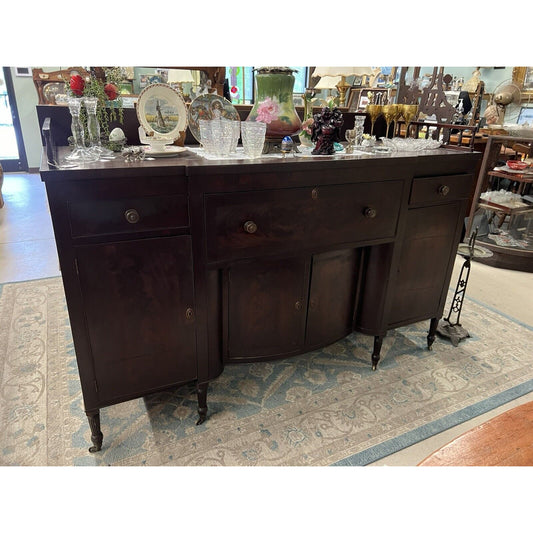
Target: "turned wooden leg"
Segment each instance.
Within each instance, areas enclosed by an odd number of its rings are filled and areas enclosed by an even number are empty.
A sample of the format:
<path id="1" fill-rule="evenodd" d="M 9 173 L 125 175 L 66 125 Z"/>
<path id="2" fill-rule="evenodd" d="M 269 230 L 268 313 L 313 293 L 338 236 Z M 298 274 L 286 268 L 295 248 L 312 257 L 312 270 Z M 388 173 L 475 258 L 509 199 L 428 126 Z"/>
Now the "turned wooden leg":
<path id="1" fill-rule="evenodd" d="M 208 408 L 207 407 L 207 397 L 208 383 L 198 383 L 197 386 L 198 410 L 199 418 L 196 425 L 200 425 L 206 420 Z"/>
<path id="2" fill-rule="evenodd" d="M 374 339 L 374 346 L 372 356 L 372 370 L 376 370 L 380 359 L 380 353 L 382 345 L 383 337 L 385 336 L 375 336 Z"/>
<path id="3" fill-rule="evenodd" d="M 436 331 L 438 326 L 439 320 L 439 318 L 432 318 L 430 322 L 430 327 L 428 332 L 427 339 L 428 350 L 432 350 L 432 345 L 435 339 L 436 335 Z"/>
<path id="4" fill-rule="evenodd" d="M 86 412 L 86 413 L 91 431 L 91 440 L 94 445 L 89 448 L 89 452 L 93 453 L 101 450 L 103 439 L 103 435 L 100 428 L 100 415 L 99 410 L 95 410 Z"/>

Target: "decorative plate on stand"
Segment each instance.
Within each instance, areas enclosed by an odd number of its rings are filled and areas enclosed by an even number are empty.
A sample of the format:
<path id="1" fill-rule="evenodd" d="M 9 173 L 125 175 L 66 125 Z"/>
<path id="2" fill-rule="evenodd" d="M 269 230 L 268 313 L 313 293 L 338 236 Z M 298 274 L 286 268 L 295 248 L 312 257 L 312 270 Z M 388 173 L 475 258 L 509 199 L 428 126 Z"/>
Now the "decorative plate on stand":
<path id="1" fill-rule="evenodd" d="M 226 99 L 216 94 L 201 95 L 194 99 L 190 105 L 188 116 L 190 130 L 195 139 L 200 143 L 200 133 L 199 120 L 202 119 L 210 120 L 219 117 L 224 118 L 229 120 L 240 121 L 240 117 L 238 112 L 234 106 Z"/>
<path id="2" fill-rule="evenodd" d="M 137 116 L 140 124 L 143 128 L 147 135 L 162 140 L 174 141 L 180 137 L 181 132 L 185 131 L 187 127 L 187 111 L 185 103 L 179 92 L 166 84 L 156 83 L 147 86 L 139 95 L 137 106 Z"/>

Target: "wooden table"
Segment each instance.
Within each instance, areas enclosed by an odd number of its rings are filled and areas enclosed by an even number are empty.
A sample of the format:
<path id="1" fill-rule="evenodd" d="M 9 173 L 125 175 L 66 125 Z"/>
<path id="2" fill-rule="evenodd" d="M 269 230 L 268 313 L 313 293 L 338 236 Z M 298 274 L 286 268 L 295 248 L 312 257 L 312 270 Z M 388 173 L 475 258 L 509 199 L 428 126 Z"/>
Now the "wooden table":
<path id="1" fill-rule="evenodd" d="M 470 430 L 444 446 L 423 460 L 418 466 L 533 466 L 533 401 L 509 410 Z"/>

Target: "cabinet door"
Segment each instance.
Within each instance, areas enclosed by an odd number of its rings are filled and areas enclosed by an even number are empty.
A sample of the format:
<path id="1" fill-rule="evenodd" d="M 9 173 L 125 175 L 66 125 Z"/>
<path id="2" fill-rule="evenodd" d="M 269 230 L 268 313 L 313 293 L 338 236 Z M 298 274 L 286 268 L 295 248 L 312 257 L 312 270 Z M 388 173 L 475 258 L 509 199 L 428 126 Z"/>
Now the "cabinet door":
<path id="1" fill-rule="evenodd" d="M 405 235 L 398 268 L 389 318 L 389 325 L 393 326 L 397 323 L 408 323 L 438 316 L 441 298 L 446 292 L 449 282 L 448 278 L 450 263 L 454 259 L 453 248 L 458 238 L 457 229 L 462 203 L 452 203 L 438 206 L 426 207 L 408 210 Z"/>
<path id="2" fill-rule="evenodd" d="M 306 332 L 306 344 L 311 348 L 317 345 L 324 345 L 342 338 L 350 333 L 353 329 L 354 309 L 358 276 L 359 254 L 356 249 L 350 249 L 319 254 L 313 257 L 309 304 Z"/>
<path id="3" fill-rule="evenodd" d="M 79 278 L 86 314 L 86 323 L 94 364 L 97 391 L 101 402 L 105 404 L 122 398 L 139 396 L 152 390 L 196 379 L 196 352 L 194 323 L 192 258 L 190 236 L 151 239 L 77 247 L 76 253 Z"/>
<path id="4" fill-rule="evenodd" d="M 226 359 L 231 360 L 243 360 L 266 359 L 300 350 L 303 347 L 309 277 L 309 260 L 297 258 L 280 260 L 258 260 L 235 265 L 227 270 L 227 313 L 226 318 L 227 341 Z"/>

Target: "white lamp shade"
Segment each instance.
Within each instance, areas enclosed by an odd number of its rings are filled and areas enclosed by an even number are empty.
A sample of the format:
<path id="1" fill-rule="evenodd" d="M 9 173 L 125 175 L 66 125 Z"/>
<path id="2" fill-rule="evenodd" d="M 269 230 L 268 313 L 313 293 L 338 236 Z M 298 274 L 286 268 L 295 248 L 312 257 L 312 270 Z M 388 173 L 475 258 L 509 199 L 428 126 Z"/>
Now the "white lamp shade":
<path id="1" fill-rule="evenodd" d="M 312 75 L 312 77 L 337 76 L 374 76 L 380 72 L 380 68 L 366 67 L 353 67 L 348 66 L 328 67 L 322 67 L 318 66 L 315 70 Z"/>
<path id="2" fill-rule="evenodd" d="M 319 89 L 328 89 L 336 87 L 336 86 L 341 80 L 341 76 L 322 76 L 314 88 Z"/>
<path id="3" fill-rule="evenodd" d="M 169 69 L 168 74 L 168 83 L 181 83 L 194 82 L 195 80 L 190 70 L 182 69 Z"/>

